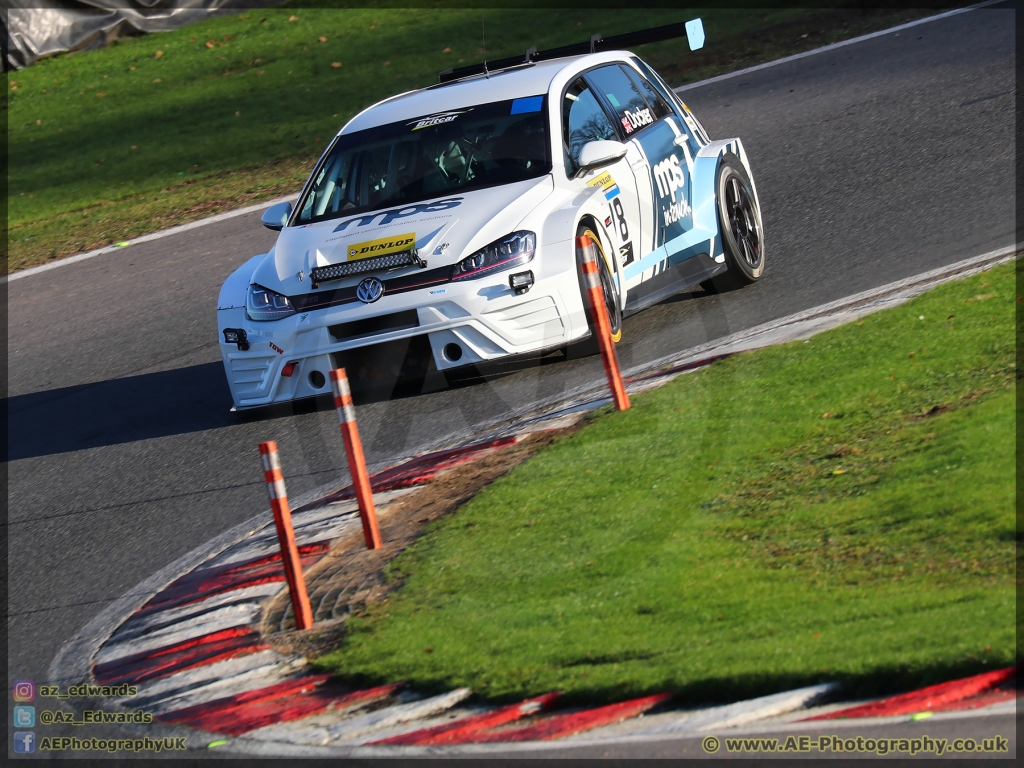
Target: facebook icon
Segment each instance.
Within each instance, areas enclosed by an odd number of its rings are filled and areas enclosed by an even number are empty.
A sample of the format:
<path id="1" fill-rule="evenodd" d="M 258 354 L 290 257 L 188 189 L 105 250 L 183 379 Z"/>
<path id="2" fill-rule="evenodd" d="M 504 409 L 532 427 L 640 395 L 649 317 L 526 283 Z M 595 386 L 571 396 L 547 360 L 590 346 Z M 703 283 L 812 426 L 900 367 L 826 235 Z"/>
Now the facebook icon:
<path id="1" fill-rule="evenodd" d="M 35 736 L 33 732 L 14 732 L 14 753 L 33 753 L 35 750 Z"/>

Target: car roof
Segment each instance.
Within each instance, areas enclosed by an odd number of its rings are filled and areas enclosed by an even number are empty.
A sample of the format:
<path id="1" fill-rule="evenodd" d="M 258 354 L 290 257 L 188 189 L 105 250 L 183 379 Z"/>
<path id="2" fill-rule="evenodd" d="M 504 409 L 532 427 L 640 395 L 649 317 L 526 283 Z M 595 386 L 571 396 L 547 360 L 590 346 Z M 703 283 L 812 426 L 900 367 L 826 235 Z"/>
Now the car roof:
<path id="1" fill-rule="evenodd" d="M 375 104 L 354 117 L 340 132 L 344 134 L 445 111 L 502 100 L 545 94 L 549 91 L 551 83 L 558 73 L 585 58 L 593 58 L 595 63 L 622 59 L 622 52 L 604 52 L 600 54 L 567 57 L 538 62 L 532 65 L 507 69 L 492 73 L 488 76 L 479 75 L 398 95 Z"/>

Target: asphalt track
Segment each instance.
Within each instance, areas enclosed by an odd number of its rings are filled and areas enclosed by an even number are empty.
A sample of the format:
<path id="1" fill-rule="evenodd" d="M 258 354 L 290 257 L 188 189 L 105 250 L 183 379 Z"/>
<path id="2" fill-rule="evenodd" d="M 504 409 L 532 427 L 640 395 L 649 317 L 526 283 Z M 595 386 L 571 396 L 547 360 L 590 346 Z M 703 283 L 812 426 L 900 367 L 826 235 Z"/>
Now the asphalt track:
<path id="1" fill-rule="evenodd" d="M 8 679 L 42 679 L 58 648 L 105 606 L 154 572 L 267 505 L 256 447 L 261 440 L 278 440 L 291 497 L 348 476 L 332 404 L 318 401 L 254 416 L 233 415 L 216 341 L 215 300 L 223 278 L 250 255 L 266 251 L 275 240 L 254 212 L 9 283 Z M 679 295 L 627 320 L 619 361 L 626 368 L 779 317 L 1015 242 L 1014 11 L 989 7 L 684 92 L 684 97 L 714 137 L 741 136 L 750 156 L 765 216 L 767 271 L 761 282 L 738 293 Z M 403 456 L 451 433 L 496 421 L 513 408 L 601 378 L 600 358 L 554 359 L 491 373 L 451 389 L 435 375 L 417 395 L 357 401 L 359 425 L 371 464 Z"/>

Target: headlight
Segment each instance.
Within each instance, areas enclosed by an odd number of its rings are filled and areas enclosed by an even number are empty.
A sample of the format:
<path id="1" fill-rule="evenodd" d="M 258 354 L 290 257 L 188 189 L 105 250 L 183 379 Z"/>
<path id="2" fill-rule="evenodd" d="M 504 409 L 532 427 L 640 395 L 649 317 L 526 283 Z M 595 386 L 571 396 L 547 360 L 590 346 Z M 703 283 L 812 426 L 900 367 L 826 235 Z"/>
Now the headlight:
<path id="1" fill-rule="evenodd" d="M 246 307 L 249 319 L 256 321 L 268 321 L 277 320 L 295 314 L 296 311 L 287 297 L 256 284 L 250 284 L 248 288 Z"/>
<path id="2" fill-rule="evenodd" d="M 536 237 L 532 231 L 517 231 L 506 236 L 458 262 L 453 268 L 451 280 L 469 279 L 486 276 L 492 272 L 524 264 L 532 260 L 535 251 Z"/>

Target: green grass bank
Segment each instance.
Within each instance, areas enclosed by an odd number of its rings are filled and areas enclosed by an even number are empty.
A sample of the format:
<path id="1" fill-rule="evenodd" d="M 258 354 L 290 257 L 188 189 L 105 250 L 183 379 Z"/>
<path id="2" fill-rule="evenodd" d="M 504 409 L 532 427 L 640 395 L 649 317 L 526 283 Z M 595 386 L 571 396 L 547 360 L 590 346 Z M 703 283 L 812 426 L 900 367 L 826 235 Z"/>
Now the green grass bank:
<path id="1" fill-rule="evenodd" d="M 230 209 L 298 191 L 326 143 L 353 114 L 382 98 L 435 82 L 438 70 L 482 60 L 481 10 L 436 8 L 323 10 L 287 7 L 248 11 L 164 33 L 125 39 L 102 50 L 56 56 L 7 75 L 8 139 L 8 270 L 13 271 Z M 579 41 L 598 31 L 606 36 L 702 16 L 707 33 L 705 49 L 690 53 L 684 39 L 637 48 L 674 84 L 693 81 L 932 14 L 938 10 L 690 9 L 577 10 L 539 8 L 485 10 L 487 58 L 510 56 L 533 45 L 543 48 Z"/>
<path id="2" fill-rule="evenodd" d="M 842 680 L 850 697 L 904 690 L 1010 664 L 1015 660 L 1015 306 L 1015 265 L 1009 264 L 937 288 L 912 301 L 804 341 L 737 355 L 636 397 L 628 412 L 598 411 L 578 433 L 561 440 L 510 472 L 452 515 L 433 524 L 416 544 L 391 563 L 389 577 L 398 587 L 387 600 L 350 619 L 342 647 L 318 660 L 317 667 L 362 685 L 402 679 L 419 688 L 437 690 L 465 686 L 498 702 L 560 689 L 572 700 L 607 702 L 670 689 L 689 701 L 731 701 L 829 680 Z"/>

